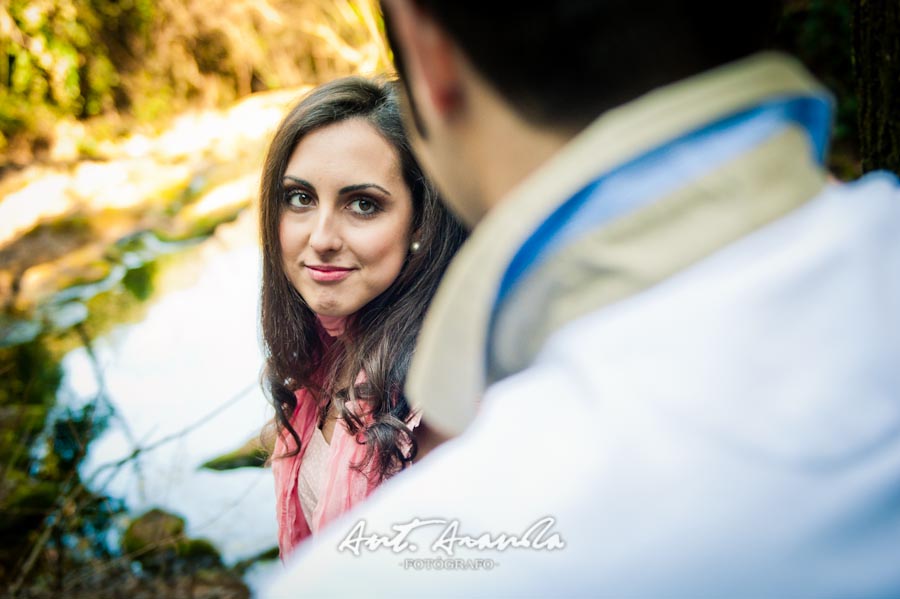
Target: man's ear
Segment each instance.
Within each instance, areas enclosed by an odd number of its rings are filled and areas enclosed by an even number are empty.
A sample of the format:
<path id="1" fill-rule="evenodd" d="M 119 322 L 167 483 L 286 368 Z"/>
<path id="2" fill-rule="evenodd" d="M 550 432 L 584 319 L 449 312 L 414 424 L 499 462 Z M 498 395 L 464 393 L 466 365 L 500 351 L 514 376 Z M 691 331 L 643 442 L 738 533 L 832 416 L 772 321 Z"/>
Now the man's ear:
<path id="1" fill-rule="evenodd" d="M 430 110 L 437 118 L 450 119 L 462 104 L 460 72 L 457 53 L 451 39 L 433 17 L 410 0 L 384 0 L 383 4 L 390 14 L 392 28 L 398 47 L 393 50 L 402 53 L 402 60 L 406 70 L 405 76 L 410 79 L 407 86 L 422 111 L 424 102 L 428 102 Z"/>

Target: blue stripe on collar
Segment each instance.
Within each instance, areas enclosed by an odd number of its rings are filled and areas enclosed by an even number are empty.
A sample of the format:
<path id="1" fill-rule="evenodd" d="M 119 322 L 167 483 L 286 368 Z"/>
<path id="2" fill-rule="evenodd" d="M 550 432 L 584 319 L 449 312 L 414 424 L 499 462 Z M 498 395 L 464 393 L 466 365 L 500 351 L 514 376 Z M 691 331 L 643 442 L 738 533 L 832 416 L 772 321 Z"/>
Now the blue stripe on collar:
<path id="1" fill-rule="evenodd" d="M 809 134 L 814 160 L 824 163 L 833 113 L 829 97 L 823 94 L 815 96 L 795 96 L 773 99 L 690 132 L 602 174 L 557 208 L 531 235 L 518 250 L 504 273 L 492 313 L 489 339 L 492 338 L 497 313 L 503 302 L 525 276 L 558 250 L 573 240 L 613 219 L 646 205 L 738 156 L 776 134 L 788 125 L 799 125 Z"/>

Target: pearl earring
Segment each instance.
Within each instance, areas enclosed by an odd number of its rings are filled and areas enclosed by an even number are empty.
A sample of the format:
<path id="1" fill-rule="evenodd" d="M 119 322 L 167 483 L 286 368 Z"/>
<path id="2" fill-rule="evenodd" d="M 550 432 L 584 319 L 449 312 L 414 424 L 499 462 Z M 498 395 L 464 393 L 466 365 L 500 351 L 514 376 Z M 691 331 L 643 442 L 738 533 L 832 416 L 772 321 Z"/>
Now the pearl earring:
<path id="1" fill-rule="evenodd" d="M 416 253 L 420 250 L 421 246 L 420 242 L 418 241 L 413 241 L 410 246 L 410 252 L 412 253 Z"/>

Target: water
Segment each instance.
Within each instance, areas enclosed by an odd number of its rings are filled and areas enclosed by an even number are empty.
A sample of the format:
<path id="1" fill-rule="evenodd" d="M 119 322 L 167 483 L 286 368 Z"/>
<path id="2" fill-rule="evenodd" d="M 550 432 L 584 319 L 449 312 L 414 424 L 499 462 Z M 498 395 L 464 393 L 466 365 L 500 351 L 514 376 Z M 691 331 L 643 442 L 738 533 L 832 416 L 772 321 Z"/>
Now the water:
<path id="1" fill-rule="evenodd" d="M 155 275 L 154 291 L 141 322 L 117 326 L 91 343 L 103 380 L 98 380 L 95 365 L 85 347 L 70 351 L 63 360 L 64 377 L 62 388 L 74 404 L 91 399 L 103 384 L 116 413 L 107 430 L 93 442 L 81 470 L 84 478 L 132 453 L 136 447 L 148 447 L 172 437 L 118 470 L 106 469 L 97 474 L 96 485 L 107 483 L 103 492 L 124 499 L 134 516 L 156 506 L 186 518 L 186 534 L 211 540 L 221 552 L 226 564 L 248 558 L 277 544 L 273 485 L 270 470 L 250 468 L 220 472 L 199 469 L 204 462 L 241 446 L 258 433 L 273 413 L 259 389 L 258 379 L 262 361 L 258 340 L 259 257 L 250 210 L 235 224 L 221 227 L 215 237 L 188 251 Z M 256 587 L 267 566 L 247 578 Z"/>

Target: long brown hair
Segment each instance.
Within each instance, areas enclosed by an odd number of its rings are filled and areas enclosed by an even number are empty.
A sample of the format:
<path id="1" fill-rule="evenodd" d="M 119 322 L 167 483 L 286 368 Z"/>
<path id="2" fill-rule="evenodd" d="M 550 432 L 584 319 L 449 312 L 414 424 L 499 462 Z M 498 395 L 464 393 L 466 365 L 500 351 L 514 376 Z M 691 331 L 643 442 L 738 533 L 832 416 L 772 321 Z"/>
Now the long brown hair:
<path id="1" fill-rule="evenodd" d="M 313 90 L 289 112 L 277 129 L 266 156 L 261 183 L 260 226 L 263 255 L 261 302 L 261 321 L 265 360 L 262 384 L 275 409 L 278 434 L 287 431 L 300 448 L 300 438 L 289 422 L 297 406 L 296 391 L 305 387 L 323 415 L 334 403 L 347 430 L 368 447 L 365 460 L 353 466 L 372 474 L 380 481 L 406 466 L 416 454 L 416 442 L 406 424 L 411 412 L 402 390 L 421 322 L 442 274 L 466 234 L 457 220 L 446 210 L 412 154 L 401 118 L 394 82 L 351 77 L 330 82 Z M 282 265 L 279 225 L 285 204 L 283 178 L 290 157 L 301 139 L 314 130 L 352 118 L 365 119 L 396 149 L 405 182 L 412 194 L 414 231 L 422 249 L 409 255 L 395 281 L 348 320 L 344 335 L 329 343 L 322 335 L 315 315 L 288 279 Z M 366 421 L 347 405 L 348 400 L 359 400 L 372 420 Z M 366 383 L 354 384 L 360 371 L 365 373 Z M 409 443 L 409 452 L 401 450 Z"/>

